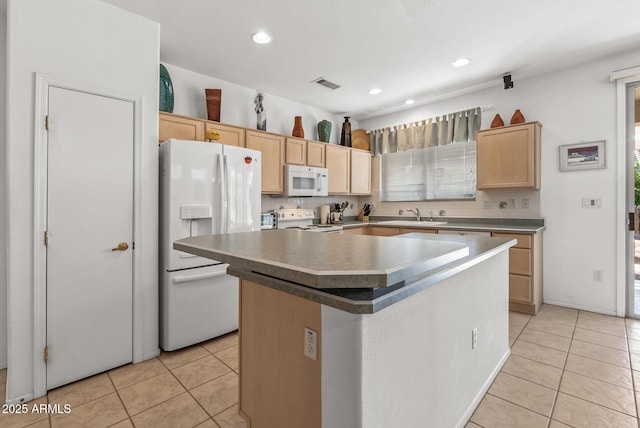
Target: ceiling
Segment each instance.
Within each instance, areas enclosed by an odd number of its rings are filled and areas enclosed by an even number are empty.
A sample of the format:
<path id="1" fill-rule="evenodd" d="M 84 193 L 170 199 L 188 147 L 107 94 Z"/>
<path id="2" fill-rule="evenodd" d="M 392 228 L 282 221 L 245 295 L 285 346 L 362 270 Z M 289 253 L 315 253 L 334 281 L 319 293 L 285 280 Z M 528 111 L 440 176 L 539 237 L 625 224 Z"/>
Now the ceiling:
<path id="1" fill-rule="evenodd" d="M 419 105 L 456 92 L 500 84 L 504 74 L 511 73 L 516 86 L 519 79 L 564 68 L 640 46 L 640 0 L 511 0 L 349 0 L 300 1 L 296 0 L 261 1 L 255 0 L 103 0 L 161 24 L 161 61 L 197 72 L 339 114 L 347 114 L 359 120 L 407 108 L 405 100 L 411 98 Z M 269 45 L 256 45 L 250 36 L 259 29 L 269 32 L 273 39 Z M 340 89 L 332 90 L 310 82 L 321 77 L 339 85 Z M 467 67 L 454 68 L 450 62 L 462 57 L 470 58 L 471 62 Z M 380 95 L 369 95 L 368 90 L 375 87 L 383 89 Z"/>

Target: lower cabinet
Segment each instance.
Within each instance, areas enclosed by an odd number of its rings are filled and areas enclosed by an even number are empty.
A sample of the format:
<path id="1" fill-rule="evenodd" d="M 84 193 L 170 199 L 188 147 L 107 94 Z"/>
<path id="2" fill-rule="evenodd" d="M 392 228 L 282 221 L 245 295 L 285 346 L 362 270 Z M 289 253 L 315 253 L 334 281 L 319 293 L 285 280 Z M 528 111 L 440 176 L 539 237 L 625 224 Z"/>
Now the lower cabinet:
<path id="1" fill-rule="evenodd" d="M 532 314 L 536 314 L 541 307 L 543 298 L 542 279 L 542 233 L 528 234 L 514 234 L 495 232 L 492 236 L 517 240 L 517 244 L 509 249 L 509 304 L 510 310 Z"/>
<path id="2" fill-rule="evenodd" d="M 371 227 L 370 226 L 368 235 L 381 236 L 394 236 L 400 234 L 400 230 L 399 228 L 387 227 Z"/>
<path id="3" fill-rule="evenodd" d="M 399 233 L 399 234 L 416 233 L 437 234 L 436 229 L 428 229 L 408 228 L 400 228 Z"/>

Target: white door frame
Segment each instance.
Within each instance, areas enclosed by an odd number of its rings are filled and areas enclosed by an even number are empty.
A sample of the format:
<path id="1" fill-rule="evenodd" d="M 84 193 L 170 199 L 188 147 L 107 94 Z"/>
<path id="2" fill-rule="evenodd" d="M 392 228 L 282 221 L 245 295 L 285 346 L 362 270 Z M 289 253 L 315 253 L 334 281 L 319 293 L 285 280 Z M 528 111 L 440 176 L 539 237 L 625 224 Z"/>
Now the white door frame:
<path id="1" fill-rule="evenodd" d="M 46 250 L 44 243 L 44 233 L 46 229 L 47 211 L 47 134 L 45 120 L 48 110 L 48 95 L 50 86 L 123 100 L 134 103 L 134 132 L 133 141 L 134 161 L 133 242 L 141 242 L 141 202 L 140 193 L 142 162 L 141 152 L 142 132 L 142 96 L 126 94 L 109 89 L 96 87 L 80 83 L 64 81 L 36 72 L 35 79 L 34 179 L 34 208 L 33 255 L 34 259 L 33 272 L 33 352 L 34 395 L 38 397 L 47 394 L 46 369 L 43 354 L 46 343 Z M 133 250 L 133 348 L 132 362 L 143 361 L 143 302 L 141 298 L 141 273 L 143 269 L 140 252 Z"/>
<path id="2" fill-rule="evenodd" d="M 626 93 L 627 84 L 636 82 L 640 82 L 640 66 L 615 71 L 610 74 L 610 82 L 616 82 L 616 130 L 616 154 L 616 181 L 617 185 L 616 194 L 616 229 L 615 233 L 616 239 L 616 314 L 620 317 L 625 317 L 627 308 L 627 255 L 626 251 L 627 227 L 627 182 L 626 178 L 627 172 L 627 149 L 626 122 L 627 118 Z"/>

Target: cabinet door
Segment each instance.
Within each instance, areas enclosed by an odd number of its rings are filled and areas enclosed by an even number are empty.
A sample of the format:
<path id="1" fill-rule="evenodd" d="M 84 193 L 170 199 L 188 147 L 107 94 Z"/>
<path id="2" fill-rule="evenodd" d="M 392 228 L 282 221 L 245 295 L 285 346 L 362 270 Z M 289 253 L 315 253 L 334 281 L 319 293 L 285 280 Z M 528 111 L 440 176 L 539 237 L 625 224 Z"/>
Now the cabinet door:
<path id="1" fill-rule="evenodd" d="M 204 141 L 204 121 L 180 116 L 167 113 L 159 113 L 159 143 L 172 138 L 184 140 L 189 140 Z"/>
<path id="2" fill-rule="evenodd" d="M 216 131 L 220 135 L 220 139 L 213 141 L 222 144 L 240 147 L 245 147 L 245 129 L 209 122 L 205 122 L 205 136 L 206 138 L 209 131 Z"/>
<path id="3" fill-rule="evenodd" d="M 367 151 L 355 150 L 351 149 L 351 194 L 371 194 L 371 154 Z"/>
<path id="4" fill-rule="evenodd" d="M 286 138 L 286 152 L 285 163 L 290 164 L 302 165 L 306 165 L 307 157 L 307 142 L 303 140 L 291 138 Z"/>
<path id="5" fill-rule="evenodd" d="M 437 234 L 435 229 L 430 229 L 410 228 L 401 228 L 398 234 L 416 233 Z"/>
<path id="6" fill-rule="evenodd" d="M 328 170 L 328 194 L 350 194 L 350 155 L 351 151 L 347 148 L 335 145 L 326 145 L 326 167 Z"/>
<path id="7" fill-rule="evenodd" d="M 307 141 L 307 154 L 306 165 L 311 166 L 324 168 L 326 167 L 325 156 L 325 149 L 326 143 L 320 143 L 309 141 Z"/>
<path id="8" fill-rule="evenodd" d="M 533 289 L 531 279 L 531 277 L 527 276 L 509 274 L 509 300 L 522 303 L 531 303 L 533 300 Z"/>
<path id="9" fill-rule="evenodd" d="M 401 229 L 397 228 L 387 227 L 371 227 L 370 230 L 370 235 L 379 236 L 394 236 L 399 234 Z"/>
<path id="10" fill-rule="evenodd" d="M 477 189 L 481 190 L 518 188 L 525 189 L 539 189 L 540 185 L 540 126 L 538 122 L 498 128 L 477 132 Z"/>
<path id="11" fill-rule="evenodd" d="M 343 229 L 343 234 L 362 235 L 368 234 L 366 232 L 366 228 L 364 227 L 358 227 L 356 228 L 351 228 Z"/>
<path id="12" fill-rule="evenodd" d="M 246 130 L 246 148 L 257 150 L 262 153 L 262 193 L 267 194 L 283 194 L 283 168 L 285 157 L 285 137 L 272 134 L 255 131 L 250 131 Z"/>

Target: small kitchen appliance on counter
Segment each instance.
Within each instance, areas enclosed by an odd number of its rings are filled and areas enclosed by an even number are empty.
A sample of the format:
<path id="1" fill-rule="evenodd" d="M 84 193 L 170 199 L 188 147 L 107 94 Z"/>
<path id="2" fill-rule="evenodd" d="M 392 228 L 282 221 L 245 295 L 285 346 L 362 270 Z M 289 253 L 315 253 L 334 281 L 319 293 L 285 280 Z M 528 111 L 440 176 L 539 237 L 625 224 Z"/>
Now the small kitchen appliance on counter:
<path id="1" fill-rule="evenodd" d="M 322 224 L 313 224 L 316 217 L 314 209 L 281 209 L 275 211 L 277 222 L 277 229 L 284 229 L 291 228 L 314 232 L 321 232 L 342 233 L 342 225 Z"/>
<path id="2" fill-rule="evenodd" d="M 266 230 L 275 229 L 276 227 L 276 223 L 275 216 L 274 212 L 269 212 L 265 213 L 261 213 L 261 228 L 262 230 Z"/>

